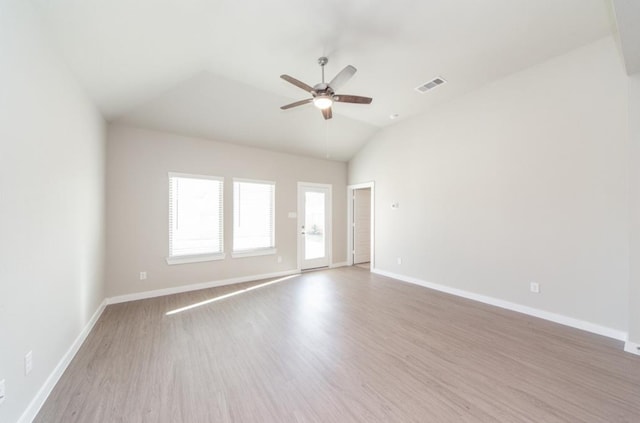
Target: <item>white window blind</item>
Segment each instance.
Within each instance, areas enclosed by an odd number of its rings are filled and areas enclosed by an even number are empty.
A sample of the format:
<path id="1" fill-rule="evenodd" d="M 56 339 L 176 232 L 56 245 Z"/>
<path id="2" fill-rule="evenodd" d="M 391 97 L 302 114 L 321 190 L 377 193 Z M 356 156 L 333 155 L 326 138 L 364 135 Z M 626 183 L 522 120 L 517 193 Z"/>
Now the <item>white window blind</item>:
<path id="1" fill-rule="evenodd" d="M 275 183 L 264 181 L 251 181 L 234 179 L 234 219 L 233 252 L 243 252 L 275 248 L 274 224 L 275 192 Z"/>
<path id="2" fill-rule="evenodd" d="M 223 178 L 207 176 L 169 173 L 169 181 L 169 253 L 170 257 L 223 254 Z"/>

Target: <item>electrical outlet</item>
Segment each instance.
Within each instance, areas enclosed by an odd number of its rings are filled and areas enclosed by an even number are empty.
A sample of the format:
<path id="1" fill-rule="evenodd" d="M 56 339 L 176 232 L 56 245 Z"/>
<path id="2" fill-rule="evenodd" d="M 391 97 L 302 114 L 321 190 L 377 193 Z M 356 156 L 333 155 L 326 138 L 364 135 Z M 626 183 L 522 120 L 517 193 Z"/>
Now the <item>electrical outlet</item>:
<path id="1" fill-rule="evenodd" d="M 538 283 L 536 282 L 531 282 L 530 285 L 530 291 L 533 293 L 540 293 L 540 287 Z"/>
<path id="2" fill-rule="evenodd" d="M 147 278 L 147 273 L 146 271 L 142 271 L 141 273 L 140 271 L 139 278 L 141 280 L 146 280 Z"/>
<path id="3" fill-rule="evenodd" d="M 402 259 L 401 257 L 397 257 L 397 264 L 400 265 L 402 264 Z"/>
<path id="4" fill-rule="evenodd" d="M 25 375 L 26 375 L 30 374 L 33 368 L 33 356 L 32 351 L 30 351 L 25 354 L 24 360 L 25 368 Z"/>
<path id="5" fill-rule="evenodd" d="M 278 256 L 277 258 L 277 262 L 280 263 L 282 263 L 282 256 Z"/>
<path id="6" fill-rule="evenodd" d="M 0 403 L 1 405 L 4 401 L 5 399 L 5 391 L 6 393 L 5 384 L 5 379 L 1 379 L 3 380 L 0 380 Z"/>

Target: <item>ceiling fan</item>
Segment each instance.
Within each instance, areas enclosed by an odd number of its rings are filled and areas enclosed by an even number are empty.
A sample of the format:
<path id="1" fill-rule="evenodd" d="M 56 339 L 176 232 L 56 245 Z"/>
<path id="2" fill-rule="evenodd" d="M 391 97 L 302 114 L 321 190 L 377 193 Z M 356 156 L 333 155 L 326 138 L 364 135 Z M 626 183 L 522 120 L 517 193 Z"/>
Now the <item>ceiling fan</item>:
<path id="1" fill-rule="evenodd" d="M 325 82 L 324 68 L 328 61 L 328 57 L 319 57 L 318 62 L 322 70 L 322 82 L 317 84 L 312 87 L 288 75 L 284 74 L 280 76 L 284 80 L 310 93 L 313 97 L 302 100 L 280 107 L 284 110 L 310 103 L 313 103 L 316 107 L 320 109 L 325 119 L 332 119 L 332 111 L 331 106 L 336 102 L 363 104 L 370 104 L 373 98 L 351 95 L 336 94 L 335 91 L 352 77 L 356 73 L 357 69 L 350 65 L 341 70 L 329 83 Z"/>

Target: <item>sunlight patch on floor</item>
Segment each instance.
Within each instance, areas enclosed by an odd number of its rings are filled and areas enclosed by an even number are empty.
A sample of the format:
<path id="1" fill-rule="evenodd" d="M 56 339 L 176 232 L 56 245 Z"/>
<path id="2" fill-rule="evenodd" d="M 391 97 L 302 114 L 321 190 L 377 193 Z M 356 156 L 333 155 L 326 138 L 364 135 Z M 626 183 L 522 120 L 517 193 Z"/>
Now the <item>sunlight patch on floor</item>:
<path id="1" fill-rule="evenodd" d="M 277 279 L 261 284 L 253 286 L 216 297 L 200 302 L 176 309 L 170 311 L 166 313 L 167 316 L 183 312 L 215 302 L 251 291 L 282 282 L 289 279 L 300 276 L 296 274 Z"/>

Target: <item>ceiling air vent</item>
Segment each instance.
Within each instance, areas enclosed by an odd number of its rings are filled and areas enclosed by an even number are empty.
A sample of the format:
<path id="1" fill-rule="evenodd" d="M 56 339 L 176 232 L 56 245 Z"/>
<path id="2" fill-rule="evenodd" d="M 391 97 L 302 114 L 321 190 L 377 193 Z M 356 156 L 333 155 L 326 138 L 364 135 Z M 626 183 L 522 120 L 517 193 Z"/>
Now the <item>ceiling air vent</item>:
<path id="1" fill-rule="evenodd" d="M 415 88 L 418 92 L 422 94 L 436 87 L 445 83 L 447 81 L 440 77 L 436 77 L 436 78 Z"/>

